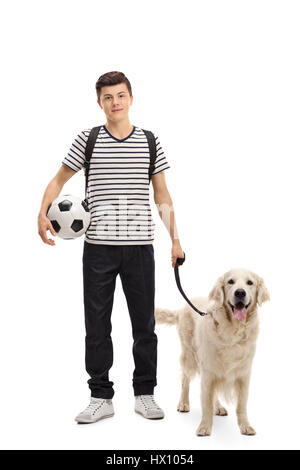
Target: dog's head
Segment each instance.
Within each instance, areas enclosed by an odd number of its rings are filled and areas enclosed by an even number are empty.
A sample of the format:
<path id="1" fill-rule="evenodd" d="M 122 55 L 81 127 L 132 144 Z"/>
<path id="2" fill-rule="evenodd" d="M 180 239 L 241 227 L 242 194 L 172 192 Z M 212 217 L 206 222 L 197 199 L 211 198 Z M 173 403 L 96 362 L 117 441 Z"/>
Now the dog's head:
<path id="1" fill-rule="evenodd" d="M 245 321 L 251 312 L 255 311 L 257 306 L 270 299 L 269 293 L 264 283 L 264 280 L 253 272 L 243 269 L 234 269 L 229 271 L 219 278 L 209 295 L 209 299 L 214 301 L 219 306 L 223 306 L 229 314 L 238 320 Z"/>

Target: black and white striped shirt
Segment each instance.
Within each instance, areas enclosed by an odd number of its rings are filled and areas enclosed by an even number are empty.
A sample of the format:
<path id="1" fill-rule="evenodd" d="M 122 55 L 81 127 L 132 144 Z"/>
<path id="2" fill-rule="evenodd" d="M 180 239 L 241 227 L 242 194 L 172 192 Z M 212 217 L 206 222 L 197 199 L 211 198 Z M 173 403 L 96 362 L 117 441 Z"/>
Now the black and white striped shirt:
<path id="1" fill-rule="evenodd" d="M 111 135 L 106 126 L 102 125 L 91 157 L 87 191 L 88 206 L 91 214 L 91 222 L 85 234 L 85 240 L 90 243 L 97 244 L 122 245 L 135 245 L 152 244 L 154 240 L 154 231 L 155 225 L 152 218 L 149 200 L 149 178 L 148 174 L 150 161 L 150 155 L 146 136 L 141 128 L 134 126 L 132 131 L 125 139 L 118 139 Z M 83 166 L 85 159 L 85 147 L 91 129 L 86 129 L 81 132 L 74 141 L 67 155 L 61 163 L 78 172 Z M 157 156 L 153 175 L 170 168 L 166 159 L 158 137 L 154 133 L 156 141 Z"/>

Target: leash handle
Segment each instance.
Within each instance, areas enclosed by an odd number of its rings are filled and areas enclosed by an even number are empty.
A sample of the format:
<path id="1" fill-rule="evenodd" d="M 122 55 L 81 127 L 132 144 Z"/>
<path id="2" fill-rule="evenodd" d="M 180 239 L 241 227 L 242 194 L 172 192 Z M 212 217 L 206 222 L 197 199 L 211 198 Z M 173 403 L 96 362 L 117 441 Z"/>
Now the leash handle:
<path id="1" fill-rule="evenodd" d="M 208 315 L 208 313 L 198 310 L 190 301 L 185 294 L 181 286 L 178 269 L 178 266 L 183 264 L 185 260 L 185 252 L 184 254 L 184 258 L 177 258 L 176 263 L 174 269 L 177 286 L 180 292 L 189 305 L 199 314 L 202 316 Z"/>
<path id="2" fill-rule="evenodd" d="M 184 263 L 185 259 L 185 254 L 183 251 L 184 255 L 184 258 L 177 258 L 176 263 L 176 265 L 182 265 Z"/>

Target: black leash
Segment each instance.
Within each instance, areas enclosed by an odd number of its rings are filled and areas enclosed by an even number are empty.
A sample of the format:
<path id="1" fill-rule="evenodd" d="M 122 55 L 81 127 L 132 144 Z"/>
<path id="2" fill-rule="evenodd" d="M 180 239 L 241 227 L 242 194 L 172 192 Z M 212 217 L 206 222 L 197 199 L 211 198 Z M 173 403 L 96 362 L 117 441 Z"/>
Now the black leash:
<path id="1" fill-rule="evenodd" d="M 176 283 L 179 290 L 182 295 L 188 303 L 196 312 L 202 316 L 208 315 L 210 313 L 203 312 L 197 309 L 190 301 L 185 294 L 181 286 L 179 275 L 178 266 L 183 264 L 183 263 L 185 260 L 185 252 L 184 254 L 184 258 L 177 258 L 175 267 L 174 267 Z"/>

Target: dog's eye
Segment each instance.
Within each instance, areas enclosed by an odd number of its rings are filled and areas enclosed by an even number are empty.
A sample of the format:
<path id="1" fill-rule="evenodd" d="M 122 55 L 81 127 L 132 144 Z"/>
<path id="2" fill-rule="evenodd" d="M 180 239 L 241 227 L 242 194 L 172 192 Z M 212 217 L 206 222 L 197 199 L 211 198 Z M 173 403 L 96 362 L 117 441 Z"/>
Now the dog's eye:
<path id="1" fill-rule="evenodd" d="M 228 280 L 228 284 L 234 284 L 234 280 L 233 279 L 229 279 L 231 280 Z"/>
<path id="2" fill-rule="evenodd" d="M 250 280 L 248 280 L 247 283 L 249 285 L 253 285 L 253 282 Z"/>

